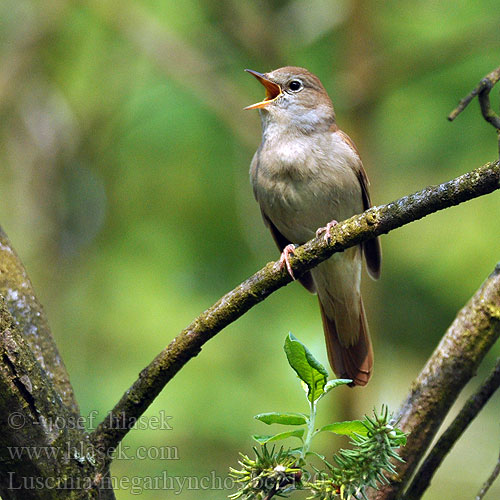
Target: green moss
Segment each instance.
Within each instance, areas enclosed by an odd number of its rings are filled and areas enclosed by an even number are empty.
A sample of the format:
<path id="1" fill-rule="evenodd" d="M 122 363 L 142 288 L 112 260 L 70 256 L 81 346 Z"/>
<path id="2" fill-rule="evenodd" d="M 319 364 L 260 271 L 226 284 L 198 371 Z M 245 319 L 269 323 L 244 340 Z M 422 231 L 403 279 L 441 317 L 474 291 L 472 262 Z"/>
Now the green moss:
<path id="1" fill-rule="evenodd" d="M 490 317 L 495 319 L 500 320 L 500 307 L 492 304 L 490 303 L 491 304 L 487 304 L 486 307 L 487 312 Z"/>

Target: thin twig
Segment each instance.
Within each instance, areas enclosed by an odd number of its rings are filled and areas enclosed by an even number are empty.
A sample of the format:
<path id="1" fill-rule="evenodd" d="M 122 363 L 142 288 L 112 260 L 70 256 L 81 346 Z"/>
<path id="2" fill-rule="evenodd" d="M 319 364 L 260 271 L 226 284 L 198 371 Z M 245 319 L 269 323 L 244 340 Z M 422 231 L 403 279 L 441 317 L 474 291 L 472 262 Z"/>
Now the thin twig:
<path id="1" fill-rule="evenodd" d="M 472 101 L 474 97 L 483 92 L 489 92 L 494 85 L 500 80 L 500 67 L 491 72 L 483 78 L 475 88 L 465 97 L 461 100 L 458 105 L 448 116 L 448 121 L 453 121 L 468 105 Z M 495 128 L 499 128 L 498 126 Z"/>
<path id="2" fill-rule="evenodd" d="M 484 77 L 476 87 L 464 98 L 460 101 L 458 106 L 448 115 L 448 120 L 453 121 L 468 105 L 474 97 L 478 96 L 481 112 L 485 120 L 493 126 L 497 132 L 498 140 L 499 158 L 500 156 L 500 117 L 491 107 L 489 96 L 491 90 L 500 79 L 500 66 Z"/>
<path id="3" fill-rule="evenodd" d="M 415 476 L 405 495 L 405 500 L 419 500 L 429 486 L 432 478 L 444 459 L 455 443 L 461 436 L 472 421 L 478 414 L 494 393 L 500 386 L 500 358 L 498 358 L 495 367 L 488 377 L 481 386 L 467 401 L 457 416 L 435 444 Z"/>
<path id="4" fill-rule="evenodd" d="M 270 263 L 223 297 L 215 304 L 204 312 L 185 329 L 141 372 L 140 376 L 96 429 L 91 437 L 95 445 L 104 451 L 118 444 L 163 388 L 188 361 L 199 353 L 203 345 L 225 327 L 241 316 L 252 307 L 280 288 L 291 282 L 288 272 L 278 268 L 274 263 Z M 488 164 L 441 185 L 427 188 L 419 192 L 388 204 L 372 208 L 363 213 L 340 223 L 331 231 L 331 239 L 329 243 L 323 238 L 316 238 L 297 248 L 294 255 L 290 260 L 295 276 L 299 277 L 305 272 L 334 254 L 374 237 L 388 232 L 437 211 L 494 191 L 500 188 L 500 164 L 496 162 Z"/>
<path id="5" fill-rule="evenodd" d="M 491 474 L 485 482 L 481 488 L 481 489 L 477 495 L 475 500 L 482 500 L 489 489 L 500 474 L 500 455 L 497 462 L 497 463 L 494 469 Z"/>

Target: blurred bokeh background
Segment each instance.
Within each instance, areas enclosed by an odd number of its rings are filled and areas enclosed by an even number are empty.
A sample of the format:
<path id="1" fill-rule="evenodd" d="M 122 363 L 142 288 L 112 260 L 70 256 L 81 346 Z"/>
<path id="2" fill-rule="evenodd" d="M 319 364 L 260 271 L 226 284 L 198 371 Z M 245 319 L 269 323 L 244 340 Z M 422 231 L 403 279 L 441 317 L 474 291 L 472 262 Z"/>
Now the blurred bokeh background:
<path id="1" fill-rule="evenodd" d="M 287 64 L 305 66 L 320 77 L 334 101 L 339 124 L 358 144 L 370 179 L 373 203 L 382 204 L 431 184 L 443 182 L 497 157 L 496 132 L 482 120 L 475 102 L 451 125 L 445 117 L 480 78 L 500 64 L 499 2 L 332 0 L 238 0 L 52 1 L 3 0 L 0 4 L 0 221 L 25 263 L 47 313 L 85 416 L 97 410 L 102 418 L 151 359 L 199 313 L 278 254 L 262 222 L 247 179 L 250 160 L 261 139 L 258 112 L 244 112 L 241 108 L 263 98 L 263 89 L 243 68 L 267 71 Z M 137 446 L 147 447 L 150 459 L 116 460 L 111 473 L 118 478 L 177 477 L 226 477 L 229 465 L 236 465 L 239 451 L 251 453 L 251 435 L 271 430 L 251 416 L 264 411 L 305 411 L 303 394 L 286 362 L 281 345 L 290 330 L 326 363 L 317 299 L 295 284 L 279 291 L 213 339 L 165 389 L 146 416 L 170 415 L 171 430 L 134 430 L 123 443 L 132 457 Z M 320 425 L 340 418 L 359 417 L 386 402 L 395 410 L 455 314 L 500 260 L 498 216 L 500 197 L 495 193 L 404 227 L 382 238 L 384 257 L 381 281 L 364 280 L 364 295 L 377 357 L 373 380 L 366 389 L 334 391 L 319 416 Z M 500 398 L 497 394 L 446 460 L 424 499 L 472 498 L 493 467 L 498 454 Z M 197 490 L 193 479 L 190 488 L 185 483 L 180 498 L 225 498 L 229 490 Z M 500 351 L 496 346 L 462 396 L 461 401 L 480 383 Z M 316 448 L 328 455 L 345 442 L 328 435 Z M 149 490 L 145 484 L 142 499 L 173 498 L 176 490 Z M 135 497 L 126 486 L 116 493 L 120 500 Z M 500 485 L 494 486 L 487 499 L 500 497 Z"/>

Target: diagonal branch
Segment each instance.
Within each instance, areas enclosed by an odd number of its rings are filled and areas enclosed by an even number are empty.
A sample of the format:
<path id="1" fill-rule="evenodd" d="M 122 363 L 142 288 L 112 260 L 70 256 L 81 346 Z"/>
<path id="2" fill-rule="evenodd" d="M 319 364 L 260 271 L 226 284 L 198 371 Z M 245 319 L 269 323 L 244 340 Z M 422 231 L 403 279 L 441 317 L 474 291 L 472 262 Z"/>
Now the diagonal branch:
<path id="1" fill-rule="evenodd" d="M 93 442 L 103 450 L 116 446 L 123 438 L 139 416 L 145 411 L 164 387 L 188 361 L 199 353 L 203 345 L 220 331 L 275 291 L 292 281 L 286 270 L 281 270 L 270 262 L 265 267 L 227 294 L 198 317 L 186 328 L 143 370 L 138 378 L 91 436 Z M 494 191 L 500 187 L 500 164 L 496 162 L 487 164 L 441 185 L 431 187 L 388 204 L 372 208 L 339 224 L 332 229 L 330 244 L 323 238 L 316 238 L 297 248 L 291 262 L 295 276 L 299 277 L 305 272 L 336 253 L 424 217 L 432 213 Z"/>
<path id="2" fill-rule="evenodd" d="M 459 413 L 434 446 L 413 479 L 410 486 L 405 494 L 405 500 L 416 500 L 420 499 L 425 491 L 429 486 L 433 476 L 450 450 L 472 421 L 478 414 L 494 393 L 500 386 L 500 358 L 498 358 L 494 368 L 488 377 L 480 387 L 467 401 Z"/>

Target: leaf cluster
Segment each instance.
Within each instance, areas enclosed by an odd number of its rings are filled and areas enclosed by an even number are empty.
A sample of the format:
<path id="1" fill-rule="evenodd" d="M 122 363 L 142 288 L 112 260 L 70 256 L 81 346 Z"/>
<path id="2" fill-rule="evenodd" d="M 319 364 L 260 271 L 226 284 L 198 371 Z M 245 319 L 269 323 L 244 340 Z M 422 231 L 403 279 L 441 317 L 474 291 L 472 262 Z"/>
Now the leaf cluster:
<path id="1" fill-rule="evenodd" d="M 328 373 L 324 367 L 301 342 L 290 333 L 286 338 L 284 348 L 289 363 L 301 381 L 309 406 L 309 414 L 289 412 L 269 412 L 256 415 L 256 419 L 268 425 L 275 424 L 293 426 L 293 429 L 270 435 L 253 435 L 254 439 L 261 445 L 261 452 L 254 448 L 255 459 L 241 454 L 240 470 L 231 469 L 231 474 L 241 486 L 230 498 L 246 500 L 261 499 L 267 500 L 275 496 L 286 496 L 296 490 L 309 490 L 312 498 L 324 500 L 366 498 L 364 492 L 367 487 L 377 488 L 379 484 L 388 482 L 385 472 L 395 477 L 395 470 L 390 460 L 401 460 L 395 450 L 406 443 L 406 435 L 395 427 L 387 407 L 383 406 L 380 412 L 374 411 L 373 418 L 331 423 L 316 430 L 315 421 L 318 402 L 334 388 L 351 383 L 351 379 L 340 379 L 328 380 Z M 351 449 L 341 449 L 333 457 L 332 462 L 327 461 L 325 457 L 311 450 L 312 438 L 323 432 L 330 432 L 350 437 Z M 291 437 L 300 438 L 301 446 L 294 448 L 268 449 L 267 444 Z M 308 463 L 308 459 L 314 456 L 320 459 L 324 467 L 319 469 Z"/>

